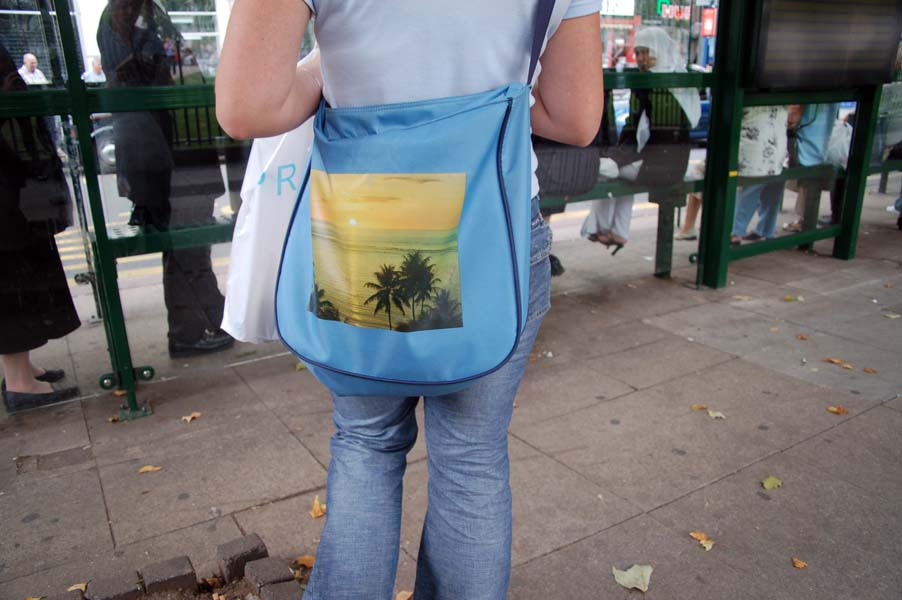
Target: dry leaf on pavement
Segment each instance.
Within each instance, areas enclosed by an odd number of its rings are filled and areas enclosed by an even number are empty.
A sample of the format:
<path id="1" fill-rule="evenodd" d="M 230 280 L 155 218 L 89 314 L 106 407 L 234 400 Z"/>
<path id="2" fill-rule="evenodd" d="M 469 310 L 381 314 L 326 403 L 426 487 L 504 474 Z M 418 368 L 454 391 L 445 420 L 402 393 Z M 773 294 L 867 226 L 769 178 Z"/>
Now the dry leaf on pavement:
<path id="1" fill-rule="evenodd" d="M 689 407 L 694 411 L 701 411 L 706 410 L 708 409 L 707 405 L 701 404 L 693 404 Z"/>
<path id="2" fill-rule="evenodd" d="M 884 317 L 890 319 L 899 319 L 902 315 L 896 313 L 890 312 L 884 314 Z"/>
<path id="3" fill-rule="evenodd" d="M 299 361 L 296 365 L 296 371 L 301 371 L 306 370 L 306 367 L 304 363 L 300 362 Z"/>
<path id="4" fill-rule="evenodd" d="M 25 600 L 43 600 L 44 597 L 42 596 L 36 597 L 32 596 L 29 596 L 24 599 Z"/>
<path id="5" fill-rule="evenodd" d="M 195 411 L 188 415 L 183 416 L 182 415 L 181 420 L 187 423 L 189 423 L 198 418 L 202 416 L 202 413 L 198 412 Z"/>
<path id="6" fill-rule="evenodd" d="M 76 591 L 86 592 L 88 584 L 88 582 L 83 582 L 85 583 L 80 583 L 72 585 L 66 589 L 67 592 Z"/>
<path id="7" fill-rule="evenodd" d="M 157 472 L 161 470 L 162 468 L 158 466 L 149 465 L 145 465 L 139 469 L 139 473 L 148 473 Z"/>
<path id="8" fill-rule="evenodd" d="M 836 365 L 840 365 L 845 363 L 845 361 L 841 358 L 826 358 L 822 360 L 824 362 Z"/>
<path id="9" fill-rule="evenodd" d="M 306 567 L 308 569 L 312 569 L 316 558 L 312 555 L 304 555 L 302 556 L 298 556 L 294 561 L 295 564 Z"/>
<path id="10" fill-rule="evenodd" d="M 718 419 L 725 419 L 725 415 L 722 412 L 709 409 L 707 411 L 708 416 L 715 420 Z"/>
<path id="11" fill-rule="evenodd" d="M 618 570 L 616 567 L 612 567 L 612 571 L 615 581 L 623 587 L 627 589 L 638 589 L 644 593 L 648 591 L 650 579 L 653 569 L 651 565 L 634 565 L 625 571 Z"/>
<path id="12" fill-rule="evenodd" d="M 775 326 L 769 328 L 769 332 L 774 333 L 776 333 L 780 331 L 780 328 Z"/>
<path id="13" fill-rule="evenodd" d="M 747 295 L 735 295 L 734 294 L 733 299 L 740 301 L 750 301 L 755 299 L 751 296 Z"/>
<path id="14" fill-rule="evenodd" d="M 781 480 L 773 476 L 769 476 L 761 481 L 762 487 L 766 490 L 771 490 L 782 487 L 783 483 Z"/>
<path id="15" fill-rule="evenodd" d="M 120 422 L 120 419 L 118 415 L 113 415 L 109 417 L 108 416 L 107 421 L 110 423 L 115 423 Z"/>
<path id="16" fill-rule="evenodd" d="M 894 287 L 894 285 L 890 282 L 886 282 L 884 285 L 885 288 L 890 289 Z"/>
<path id="17" fill-rule="evenodd" d="M 848 413 L 848 409 L 840 405 L 841 406 L 828 406 L 827 411 L 833 414 L 840 415 L 844 415 Z"/>
<path id="18" fill-rule="evenodd" d="M 798 300 L 799 299 L 795 296 L 787 294 L 783 297 L 783 301 L 786 302 L 794 302 Z"/>
<path id="19" fill-rule="evenodd" d="M 324 516 L 326 513 L 326 504 L 321 503 L 317 494 L 314 499 L 313 505 L 311 510 L 309 513 L 311 517 L 315 519 Z"/>
<path id="20" fill-rule="evenodd" d="M 706 551 L 710 551 L 713 547 L 715 543 L 715 541 L 708 537 L 704 532 L 698 531 L 694 531 L 690 533 L 690 537 L 696 540 Z"/>
<path id="21" fill-rule="evenodd" d="M 792 557 L 792 563 L 795 569 L 803 569 L 808 567 L 808 563 L 797 557 Z"/>
<path id="22" fill-rule="evenodd" d="M 853 370 L 854 368 L 851 364 L 845 363 L 841 365 L 841 368 L 849 370 Z"/>
<path id="23" fill-rule="evenodd" d="M 870 367 L 865 367 L 864 369 L 863 367 L 863 372 L 869 374 L 876 374 L 879 372 L 875 369 Z"/>
<path id="24" fill-rule="evenodd" d="M 413 597 L 413 592 L 407 591 L 401 591 L 396 595 L 395 600 L 411 600 Z"/>
<path id="25" fill-rule="evenodd" d="M 797 335 L 796 338 L 797 339 L 801 341 L 806 341 L 810 338 L 809 337 L 807 334 L 801 333 Z"/>

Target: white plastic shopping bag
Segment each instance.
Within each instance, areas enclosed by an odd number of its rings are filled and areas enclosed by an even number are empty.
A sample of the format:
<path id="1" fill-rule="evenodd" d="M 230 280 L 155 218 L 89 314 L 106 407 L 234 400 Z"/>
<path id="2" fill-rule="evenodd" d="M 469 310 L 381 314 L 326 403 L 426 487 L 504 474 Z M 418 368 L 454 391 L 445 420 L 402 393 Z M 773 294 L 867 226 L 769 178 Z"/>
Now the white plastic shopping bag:
<path id="1" fill-rule="evenodd" d="M 851 125 L 842 120 L 837 119 L 833 127 L 829 141 L 826 156 L 827 162 L 834 165 L 846 169 L 849 153 L 853 130 Z"/>
<path id="2" fill-rule="evenodd" d="M 254 139 L 241 192 L 242 204 L 238 214 L 233 235 L 222 328 L 238 340 L 257 343 L 279 339 L 276 326 L 274 301 L 280 258 L 290 219 L 301 184 L 313 138 L 313 118 L 295 129 L 278 137 Z"/>

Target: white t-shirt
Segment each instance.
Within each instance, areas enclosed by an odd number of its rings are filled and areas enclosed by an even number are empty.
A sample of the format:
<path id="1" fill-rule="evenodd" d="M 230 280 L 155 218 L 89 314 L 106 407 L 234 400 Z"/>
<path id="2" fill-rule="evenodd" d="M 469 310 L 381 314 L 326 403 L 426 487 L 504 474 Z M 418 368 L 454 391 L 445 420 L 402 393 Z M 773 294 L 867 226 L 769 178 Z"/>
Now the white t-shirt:
<path id="1" fill-rule="evenodd" d="M 48 84 L 49 82 L 41 70 L 37 68 L 35 68 L 34 72 L 30 72 L 24 65 L 18 70 L 18 72 L 27 85 L 35 85 Z"/>
<path id="2" fill-rule="evenodd" d="M 325 100 L 333 107 L 362 106 L 446 97 L 482 92 L 516 81 L 525 81 L 529 65 L 536 0 L 406 0 L 304 0 L 315 15 L 314 30 L 320 48 Z M 557 30 L 561 20 L 588 15 L 600 11 L 600 0 L 558 0 L 555 4 L 545 41 Z M 538 181 L 533 174 L 532 195 L 538 194 Z M 532 168 L 534 174 L 537 162 L 533 153 Z"/>

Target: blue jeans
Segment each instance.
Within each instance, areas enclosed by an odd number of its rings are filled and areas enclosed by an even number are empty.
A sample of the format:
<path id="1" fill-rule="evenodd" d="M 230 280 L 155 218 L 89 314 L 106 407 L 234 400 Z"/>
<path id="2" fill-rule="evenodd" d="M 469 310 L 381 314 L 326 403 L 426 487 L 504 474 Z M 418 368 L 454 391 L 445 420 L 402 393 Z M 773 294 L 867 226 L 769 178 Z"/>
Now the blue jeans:
<path id="1" fill-rule="evenodd" d="M 739 190 L 736 195 L 736 202 L 732 234 L 734 236 L 741 237 L 746 235 L 749 223 L 757 208 L 759 217 L 755 229 L 755 233 L 764 238 L 769 239 L 775 237 L 776 224 L 780 209 L 784 186 L 784 182 L 779 181 L 769 183 L 746 186 Z"/>
<path id="2" fill-rule="evenodd" d="M 533 198 L 530 288 L 526 328 L 512 357 L 501 369 L 479 380 L 464 390 L 453 394 L 424 398 L 428 470 L 428 503 L 419 550 L 415 590 L 415 600 L 502 600 L 506 598 L 511 566 L 511 493 L 509 482 L 508 433 L 514 399 L 541 322 L 550 305 L 550 264 L 551 232 L 539 213 L 537 199 Z M 304 600 L 391 600 L 399 556 L 402 503 L 402 484 L 408 451 L 413 447 L 418 431 L 415 414 L 418 397 L 333 397 L 336 432 L 331 439 L 331 456 L 327 484 L 327 519 Z"/>

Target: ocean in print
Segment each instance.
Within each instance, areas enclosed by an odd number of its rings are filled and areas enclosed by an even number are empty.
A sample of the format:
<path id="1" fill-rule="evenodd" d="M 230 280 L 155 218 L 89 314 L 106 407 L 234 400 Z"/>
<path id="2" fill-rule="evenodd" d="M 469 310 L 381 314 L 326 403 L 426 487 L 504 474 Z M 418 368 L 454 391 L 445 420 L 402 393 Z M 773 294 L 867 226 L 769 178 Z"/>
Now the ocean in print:
<path id="1" fill-rule="evenodd" d="M 464 311 L 461 302 L 458 248 L 458 229 L 465 192 L 465 174 L 330 174 L 314 169 L 311 173 L 311 216 L 315 287 L 307 307 L 319 317 L 358 326 L 407 331 L 462 327 Z"/>

